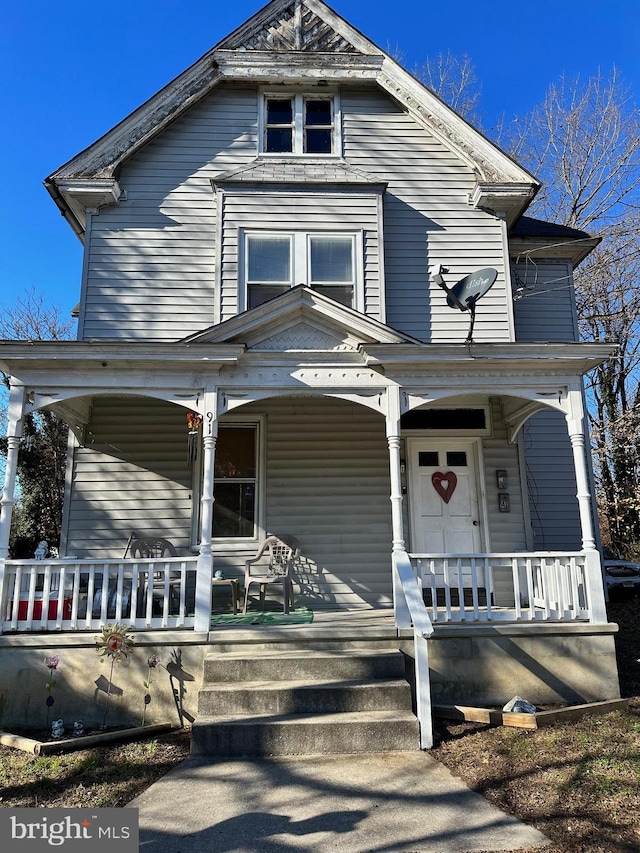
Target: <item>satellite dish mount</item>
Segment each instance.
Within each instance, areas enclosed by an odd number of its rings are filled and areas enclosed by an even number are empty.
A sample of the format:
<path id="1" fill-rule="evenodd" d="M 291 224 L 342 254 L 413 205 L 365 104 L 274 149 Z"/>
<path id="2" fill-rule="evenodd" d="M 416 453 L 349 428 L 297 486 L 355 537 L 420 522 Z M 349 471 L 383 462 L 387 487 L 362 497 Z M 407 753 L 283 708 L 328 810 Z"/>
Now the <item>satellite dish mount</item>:
<path id="1" fill-rule="evenodd" d="M 469 344 L 473 342 L 473 333 L 475 321 L 477 303 L 488 291 L 494 283 L 497 277 L 497 271 L 493 268 L 484 268 L 476 271 L 458 281 L 452 288 L 448 287 L 443 278 L 443 273 L 448 273 L 449 269 L 441 265 L 437 265 L 430 272 L 430 277 L 432 281 L 444 290 L 447 295 L 447 305 L 451 308 L 455 308 L 461 311 L 468 311 L 470 315 L 470 322 L 468 334 L 465 343 Z"/>

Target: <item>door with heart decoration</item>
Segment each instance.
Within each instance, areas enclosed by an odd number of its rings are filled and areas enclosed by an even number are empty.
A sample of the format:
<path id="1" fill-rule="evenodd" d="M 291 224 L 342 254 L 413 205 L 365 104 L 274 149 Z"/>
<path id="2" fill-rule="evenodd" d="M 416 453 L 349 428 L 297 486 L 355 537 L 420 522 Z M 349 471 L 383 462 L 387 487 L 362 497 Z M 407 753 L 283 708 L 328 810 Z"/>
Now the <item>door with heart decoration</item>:
<path id="1" fill-rule="evenodd" d="M 480 523 L 476 447 L 473 441 L 438 439 L 431 440 L 407 439 L 409 471 L 411 530 L 411 551 L 415 553 L 444 553 L 453 554 L 482 552 L 482 528 Z"/>

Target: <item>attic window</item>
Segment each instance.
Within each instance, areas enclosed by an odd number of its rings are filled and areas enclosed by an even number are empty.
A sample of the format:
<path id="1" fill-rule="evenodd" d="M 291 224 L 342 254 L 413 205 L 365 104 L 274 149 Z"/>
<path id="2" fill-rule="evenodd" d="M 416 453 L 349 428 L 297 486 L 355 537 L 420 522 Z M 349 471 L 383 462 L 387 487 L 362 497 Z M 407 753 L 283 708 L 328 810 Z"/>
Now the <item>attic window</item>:
<path id="1" fill-rule="evenodd" d="M 301 154 L 319 156 L 336 154 L 339 150 L 339 117 L 338 100 L 336 95 L 322 96 L 297 94 L 285 95 L 270 95 L 264 95 L 261 113 L 262 120 L 261 151 L 268 154 Z"/>

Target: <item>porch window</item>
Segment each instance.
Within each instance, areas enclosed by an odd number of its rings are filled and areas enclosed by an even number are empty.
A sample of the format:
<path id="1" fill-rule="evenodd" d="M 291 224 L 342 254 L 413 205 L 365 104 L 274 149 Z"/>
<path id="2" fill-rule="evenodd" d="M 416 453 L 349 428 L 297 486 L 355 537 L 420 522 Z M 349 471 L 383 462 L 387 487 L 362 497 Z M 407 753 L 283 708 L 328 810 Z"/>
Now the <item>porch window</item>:
<path id="1" fill-rule="evenodd" d="M 255 538 L 257 503 L 257 447 L 258 429 L 257 424 L 235 424 L 220 427 L 215 453 L 213 534 L 213 538 Z"/>
<path id="2" fill-rule="evenodd" d="M 355 292 L 358 275 L 358 259 L 356 234 L 294 232 L 285 234 L 247 234 L 245 246 L 245 284 L 247 307 L 253 308 L 283 293 L 292 286 L 302 283 L 349 307 L 354 307 Z"/>
<path id="3" fill-rule="evenodd" d="M 339 123 L 337 119 L 339 112 L 337 95 L 311 95 L 296 93 L 297 94 L 264 94 L 261 111 L 262 124 L 261 141 L 261 152 L 269 154 L 320 155 L 329 155 L 339 152 Z"/>

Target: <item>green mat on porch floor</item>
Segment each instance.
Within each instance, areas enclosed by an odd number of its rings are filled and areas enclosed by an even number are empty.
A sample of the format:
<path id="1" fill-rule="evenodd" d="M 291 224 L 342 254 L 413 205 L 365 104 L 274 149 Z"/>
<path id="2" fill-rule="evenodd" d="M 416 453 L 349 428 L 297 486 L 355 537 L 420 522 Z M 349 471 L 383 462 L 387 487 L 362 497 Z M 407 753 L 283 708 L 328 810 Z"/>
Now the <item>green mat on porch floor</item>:
<path id="1" fill-rule="evenodd" d="M 279 625 L 302 624 L 313 622 L 314 612 L 305 608 L 301 608 L 291 611 L 287 614 L 280 612 L 258 612 L 243 614 L 224 614 L 211 616 L 211 627 L 223 625 Z"/>

